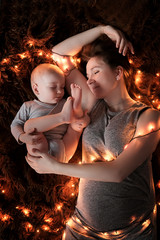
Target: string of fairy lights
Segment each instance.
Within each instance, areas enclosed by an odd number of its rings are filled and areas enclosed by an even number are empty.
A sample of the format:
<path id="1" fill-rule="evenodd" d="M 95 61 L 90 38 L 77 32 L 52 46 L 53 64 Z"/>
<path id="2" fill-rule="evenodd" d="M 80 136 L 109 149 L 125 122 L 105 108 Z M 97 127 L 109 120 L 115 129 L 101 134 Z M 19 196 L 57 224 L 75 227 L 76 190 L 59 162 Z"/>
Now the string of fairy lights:
<path id="1" fill-rule="evenodd" d="M 48 62 L 55 63 L 61 61 L 63 68 L 63 72 L 67 71 L 68 67 L 67 58 L 63 57 L 58 58 L 58 56 L 55 57 L 55 54 L 51 53 L 48 49 L 45 48 L 41 49 L 37 48 L 33 40 L 29 40 L 26 44 L 26 50 L 20 53 L 10 55 L 2 59 L 0 63 L 1 68 L 0 75 L 0 85 L 3 85 L 5 83 L 5 79 L 7 79 L 7 71 L 8 69 L 14 73 L 15 73 L 17 77 L 21 75 L 21 71 L 26 67 L 23 61 L 27 59 L 28 62 L 34 61 L 35 57 L 40 58 Z M 24 215 L 25 219 L 22 223 L 22 227 L 26 233 L 34 233 L 39 235 L 43 232 L 54 233 L 60 234 L 64 229 L 64 225 L 68 222 L 69 225 L 71 221 L 70 219 L 65 219 L 62 226 L 56 227 L 54 220 L 51 214 L 47 213 L 44 215 L 40 224 L 35 226 L 32 223 L 33 214 L 33 210 L 25 206 L 19 205 L 15 205 L 15 211 L 20 214 Z M 76 198 L 78 192 L 77 187 L 78 183 L 75 178 L 71 178 L 69 182 L 64 186 L 66 189 L 69 198 Z M 12 214 L 6 213 L 0 207 L 0 221 L 5 224 L 10 224 L 17 219 Z M 138 68 L 136 71 L 134 82 L 138 89 L 139 88 L 144 77 L 144 73 Z M 54 212 L 61 214 L 64 206 L 63 201 L 58 203 L 54 207 Z M 160 110 L 160 99 L 157 97 L 152 99 L 152 104 L 156 109 Z M 0 192 L 4 197 L 7 196 L 7 189 L 0 183 Z M 70 57 L 71 62 L 77 67 L 81 60 L 74 57 Z M 160 82 L 160 72 L 157 72 L 153 77 L 156 82 Z M 141 94 L 137 94 L 137 100 L 141 100 L 143 96 Z M 156 185 L 156 187 L 160 190 L 160 179 Z M 129 59 L 130 65 L 134 64 L 134 61 L 131 59 Z M 155 205 L 160 207 L 160 201 Z M 103 234 L 104 239 L 106 234 Z M 78 162 L 81 164 L 81 161 Z"/>
<path id="2" fill-rule="evenodd" d="M 64 231 L 64 225 L 71 219 L 64 219 L 62 226 L 57 227 L 55 224 L 55 220 L 54 217 L 58 215 L 62 215 L 64 205 L 62 200 L 62 202 L 56 203 L 54 207 L 55 208 L 50 211 L 45 213 L 43 217 L 41 219 L 39 226 L 32 224 L 32 218 L 36 218 L 33 214 L 33 209 L 31 209 L 25 206 L 19 205 L 15 206 L 15 211 L 17 211 L 14 215 L 21 214 L 23 215 L 22 223 L 21 223 L 23 231 L 27 233 L 32 233 L 40 235 L 40 234 L 45 232 L 57 234 L 62 234 L 63 229 Z M 78 181 L 73 178 L 72 178 L 64 185 L 65 191 L 66 193 L 67 191 L 67 197 L 74 200 L 77 194 L 77 187 Z M 13 221 L 16 221 L 16 217 L 10 214 L 6 213 L 0 208 L 0 221 L 4 224 L 8 224 L 8 225 L 12 224 Z M 0 193 L 7 196 L 7 192 L 5 188 L 1 185 L 0 186 Z"/>

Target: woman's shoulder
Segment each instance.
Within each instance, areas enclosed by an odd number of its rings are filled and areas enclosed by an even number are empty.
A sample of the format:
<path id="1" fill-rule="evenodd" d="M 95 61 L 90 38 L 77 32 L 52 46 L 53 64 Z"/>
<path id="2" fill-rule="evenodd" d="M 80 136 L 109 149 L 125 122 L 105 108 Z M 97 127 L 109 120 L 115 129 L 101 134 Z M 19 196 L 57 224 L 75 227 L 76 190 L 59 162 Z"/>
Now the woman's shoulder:
<path id="1" fill-rule="evenodd" d="M 160 112 L 157 110 L 153 108 L 149 108 L 145 110 L 140 116 L 137 123 L 137 131 L 141 134 L 139 135 L 145 134 L 151 132 L 157 131 L 157 133 L 160 129 Z"/>
<path id="2" fill-rule="evenodd" d="M 142 114 L 141 114 L 139 118 L 139 122 L 149 122 L 151 121 L 155 122 L 160 121 L 160 111 L 159 111 L 156 109 L 149 107 L 147 108 L 146 109 Z"/>

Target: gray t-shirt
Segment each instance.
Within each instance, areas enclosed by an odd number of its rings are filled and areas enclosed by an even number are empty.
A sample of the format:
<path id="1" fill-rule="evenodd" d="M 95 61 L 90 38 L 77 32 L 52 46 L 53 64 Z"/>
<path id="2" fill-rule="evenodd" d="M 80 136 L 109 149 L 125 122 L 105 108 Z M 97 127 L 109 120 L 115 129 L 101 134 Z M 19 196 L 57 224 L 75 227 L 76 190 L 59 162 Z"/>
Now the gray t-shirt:
<path id="1" fill-rule="evenodd" d="M 154 233 L 153 227 L 154 223 L 153 218 L 153 210 L 155 206 L 155 199 L 153 179 L 152 175 L 151 156 L 147 156 L 149 157 L 133 172 L 120 183 L 95 181 L 84 179 L 85 178 L 80 179 L 79 188 L 79 193 L 75 212 L 72 218 L 72 223 L 66 229 L 66 233 L 68 232 L 66 239 L 117 239 L 138 240 L 140 239 L 151 240 Z M 99 100 L 95 106 L 91 113 L 91 121 L 84 131 L 82 140 L 83 152 L 82 161 L 85 163 L 91 163 L 95 159 L 103 161 L 106 159 L 109 161 L 117 158 L 120 153 L 124 150 L 124 146 L 132 140 L 136 129 L 136 125 L 140 114 L 148 108 L 147 106 L 139 102 L 134 103 L 131 107 L 120 112 L 115 113 L 108 110 L 104 100 Z M 71 237 L 71 235 L 76 237 Z"/>
<path id="2" fill-rule="evenodd" d="M 35 118 L 51 114 L 55 114 L 60 112 L 61 111 L 66 100 L 62 99 L 58 104 L 53 104 L 53 105 L 41 102 L 38 100 L 28 101 L 24 103 L 23 104 L 17 113 L 14 119 L 11 124 L 11 131 L 13 135 L 17 141 L 18 143 L 19 135 L 23 132 L 24 124 L 28 119 Z M 43 133 L 46 137 L 49 145 L 49 150 L 50 154 L 51 154 L 59 159 L 64 159 L 65 155 L 65 148 L 63 142 L 63 137 L 67 130 L 67 124 L 64 124 Z"/>

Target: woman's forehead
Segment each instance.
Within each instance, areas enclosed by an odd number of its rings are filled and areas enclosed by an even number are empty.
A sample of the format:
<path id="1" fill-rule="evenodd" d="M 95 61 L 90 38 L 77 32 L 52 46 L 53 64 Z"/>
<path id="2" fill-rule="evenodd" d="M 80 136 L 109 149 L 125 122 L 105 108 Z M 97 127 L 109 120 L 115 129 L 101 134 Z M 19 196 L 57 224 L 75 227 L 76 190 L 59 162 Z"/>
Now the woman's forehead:
<path id="1" fill-rule="evenodd" d="M 102 58 L 100 57 L 94 57 L 90 58 L 86 66 L 87 71 L 88 70 L 91 70 L 97 67 L 103 67 L 101 66 L 106 65 Z"/>

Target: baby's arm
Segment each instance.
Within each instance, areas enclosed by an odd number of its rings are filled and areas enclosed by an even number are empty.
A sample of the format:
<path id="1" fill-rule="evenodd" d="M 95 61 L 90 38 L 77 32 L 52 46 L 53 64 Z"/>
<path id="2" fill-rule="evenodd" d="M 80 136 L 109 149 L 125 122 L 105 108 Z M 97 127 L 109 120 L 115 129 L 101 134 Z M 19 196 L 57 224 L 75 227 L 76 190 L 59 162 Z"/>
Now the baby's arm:
<path id="1" fill-rule="evenodd" d="M 72 118 L 72 113 L 73 115 L 72 108 L 72 99 L 70 98 L 69 97 L 63 107 L 62 111 L 58 113 L 54 114 L 52 114 L 36 118 L 29 119 L 29 120 L 25 122 L 24 129 L 25 133 L 26 132 L 30 129 L 36 128 L 37 132 L 45 132 L 60 125 L 64 124 L 68 124 L 71 122 Z"/>
<path id="2" fill-rule="evenodd" d="M 41 133 L 36 132 L 34 128 L 30 128 L 27 132 L 24 132 L 24 125 L 27 120 L 29 117 L 29 115 L 26 103 L 24 103 L 19 110 L 16 115 L 14 119 L 11 124 L 11 132 L 13 136 L 17 141 L 20 145 L 21 144 L 25 143 L 28 151 L 30 154 L 35 156 L 35 154 L 33 154 L 33 148 L 37 148 L 41 151 L 46 152 L 44 151 L 48 151 L 48 144 L 46 139 L 44 135 Z"/>

